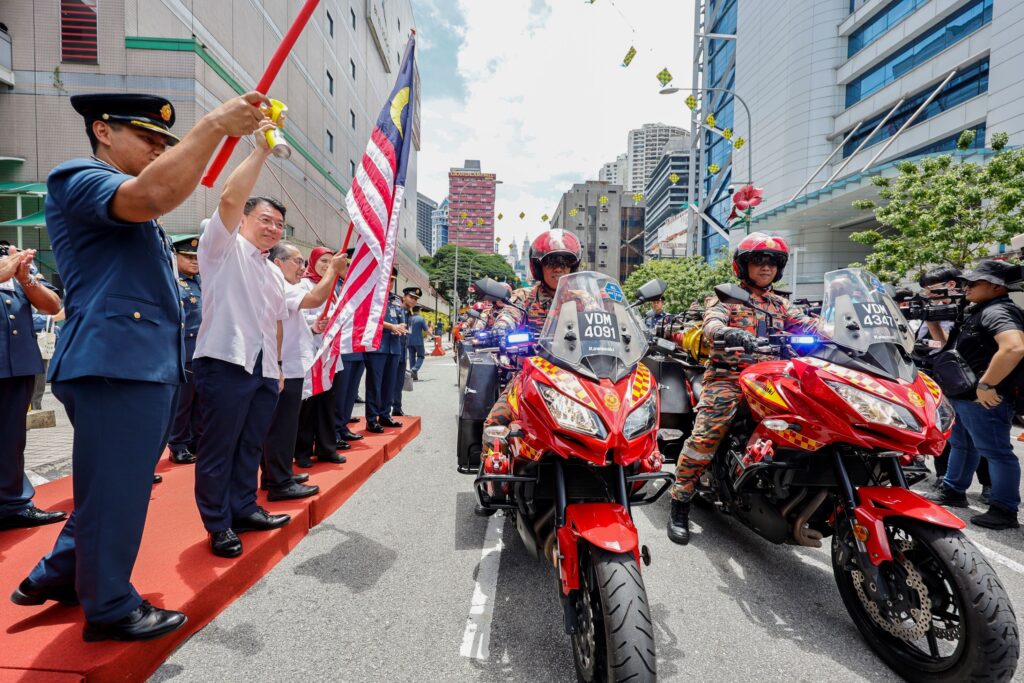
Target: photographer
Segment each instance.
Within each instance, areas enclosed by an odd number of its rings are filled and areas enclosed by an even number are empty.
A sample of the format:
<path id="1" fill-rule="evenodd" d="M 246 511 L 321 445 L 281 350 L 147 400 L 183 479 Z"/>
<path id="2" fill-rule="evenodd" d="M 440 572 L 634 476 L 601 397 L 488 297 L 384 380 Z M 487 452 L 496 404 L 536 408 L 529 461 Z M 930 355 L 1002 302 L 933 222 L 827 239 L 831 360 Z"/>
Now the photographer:
<path id="1" fill-rule="evenodd" d="M 988 461 L 992 482 L 991 504 L 988 512 L 971 518 L 971 522 L 979 526 L 998 530 L 1018 527 L 1017 513 L 1020 501 L 1020 465 L 1011 445 L 1010 428 L 1018 393 L 1024 352 L 1024 313 L 1009 298 L 1008 291 L 1019 291 L 1020 267 L 1000 261 L 983 261 L 976 269 L 961 276 L 958 281 L 963 283 L 966 300 L 971 304 L 965 311 L 965 318 L 953 327 L 947 348 L 935 356 L 935 372 L 952 402 L 957 417 L 950 439 L 951 447 L 947 470 L 941 486 L 931 498 L 943 505 L 967 507 L 966 493 L 982 456 Z M 957 364 L 961 370 L 959 377 L 947 370 Z M 953 389 L 958 383 L 972 388 Z"/>

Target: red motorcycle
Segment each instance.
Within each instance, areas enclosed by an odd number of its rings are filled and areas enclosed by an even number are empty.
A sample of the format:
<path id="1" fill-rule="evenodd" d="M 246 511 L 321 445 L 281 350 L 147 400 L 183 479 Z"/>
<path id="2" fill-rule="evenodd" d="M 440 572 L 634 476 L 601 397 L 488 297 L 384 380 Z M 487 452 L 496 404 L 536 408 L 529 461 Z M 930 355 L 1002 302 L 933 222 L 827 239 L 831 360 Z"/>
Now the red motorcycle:
<path id="1" fill-rule="evenodd" d="M 513 419 L 510 425 L 484 428 L 484 441 L 505 441 L 484 458 L 474 484 L 482 507 L 503 509 L 512 517 L 528 551 L 558 568 L 566 631 L 570 634 L 576 671 L 580 681 L 652 681 L 656 679 L 654 631 L 640 563 L 649 564 L 650 555 L 640 543 L 631 514 L 632 506 L 654 503 L 668 488 L 667 484 L 652 492 L 640 491 L 649 481 L 671 482 L 672 476 L 662 472 L 656 441 L 659 392 L 649 370 L 639 362 L 648 348 L 644 328 L 624 299 L 621 287 L 613 279 L 590 271 L 562 276 L 540 337 L 530 341 L 528 333 L 516 332 L 497 340 L 497 357 L 526 356 L 506 392 Z M 641 300 L 661 296 L 666 283 L 654 280 L 640 289 Z M 513 306 L 504 291 L 480 282 L 485 294 Z"/>
<path id="2" fill-rule="evenodd" d="M 830 536 L 834 576 L 843 602 L 864 639 L 891 668 L 910 681 L 1008 681 L 1015 671 L 1019 650 L 1016 619 L 1007 594 L 990 564 L 960 530 L 966 525 L 949 511 L 909 490 L 902 466 L 910 465 L 915 454 L 940 455 L 953 423 L 954 412 L 937 385 L 912 363 L 913 335 L 899 310 L 875 275 L 856 268 L 826 273 L 820 338 L 780 335 L 762 338 L 763 350 L 780 359 L 757 362 L 739 374 L 745 403 L 699 485 L 699 496 L 731 514 L 768 541 L 817 547 Z M 720 300 L 754 307 L 747 291 L 733 284 L 715 288 Z"/>

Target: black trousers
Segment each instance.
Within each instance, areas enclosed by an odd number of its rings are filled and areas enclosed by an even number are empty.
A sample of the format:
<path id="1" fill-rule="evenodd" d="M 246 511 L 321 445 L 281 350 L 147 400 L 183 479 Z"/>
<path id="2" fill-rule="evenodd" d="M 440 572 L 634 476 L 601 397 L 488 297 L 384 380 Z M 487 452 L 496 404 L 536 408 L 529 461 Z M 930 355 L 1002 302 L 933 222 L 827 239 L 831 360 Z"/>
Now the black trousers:
<path id="1" fill-rule="evenodd" d="M 403 350 L 396 369 L 393 385 L 392 401 L 391 406 L 392 412 L 397 411 L 401 412 L 403 410 L 402 405 L 403 391 L 408 365 L 408 355 L 406 350 Z"/>
<path id="2" fill-rule="evenodd" d="M 188 361 L 185 365 L 186 381 L 179 385 L 179 391 L 176 409 L 172 423 L 168 446 L 173 454 L 187 449 L 194 453 L 197 449 L 198 442 L 202 430 L 192 363 Z"/>
<path id="3" fill-rule="evenodd" d="M 285 379 L 284 389 L 279 395 L 271 427 L 264 441 L 261 465 L 263 482 L 272 490 L 285 488 L 292 483 L 292 463 L 295 451 L 296 439 L 299 424 L 302 399 L 303 378 Z"/>
<path id="4" fill-rule="evenodd" d="M 26 416 L 35 383 L 35 376 L 27 375 L 0 379 L 0 450 L 0 517 L 10 516 L 29 507 L 35 492 L 24 471 L 25 451 L 27 441 Z"/>
<path id="5" fill-rule="evenodd" d="M 365 359 L 357 360 L 344 360 L 344 368 L 334 376 L 334 386 L 336 405 L 335 417 L 336 421 L 336 434 L 340 434 L 344 430 L 349 428 L 348 420 L 352 418 L 358 390 L 366 368 Z"/>
<path id="6" fill-rule="evenodd" d="M 297 436 L 294 446 L 295 459 L 299 461 L 308 461 L 320 453 L 332 454 L 336 452 L 337 443 L 336 422 L 336 399 L 337 379 L 329 390 L 301 401 Z"/>
<path id="7" fill-rule="evenodd" d="M 383 418 L 390 417 L 397 366 L 400 358 L 399 354 L 373 353 L 367 353 L 365 357 L 366 371 L 366 417 L 368 421 Z"/>

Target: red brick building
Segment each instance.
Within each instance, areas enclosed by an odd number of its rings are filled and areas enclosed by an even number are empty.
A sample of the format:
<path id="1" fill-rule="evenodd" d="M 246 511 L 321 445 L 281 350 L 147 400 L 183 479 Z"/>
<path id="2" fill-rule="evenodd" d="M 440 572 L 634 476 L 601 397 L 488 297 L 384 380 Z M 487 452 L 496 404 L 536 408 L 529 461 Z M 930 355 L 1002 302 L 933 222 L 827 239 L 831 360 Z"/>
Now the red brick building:
<path id="1" fill-rule="evenodd" d="M 466 160 L 464 168 L 451 168 L 449 174 L 449 226 L 448 235 L 449 243 L 472 248 L 487 253 L 493 253 L 495 248 L 494 236 L 496 175 L 492 173 L 483 173 L 480 169 L 480 162 L 475 160 Z"/>

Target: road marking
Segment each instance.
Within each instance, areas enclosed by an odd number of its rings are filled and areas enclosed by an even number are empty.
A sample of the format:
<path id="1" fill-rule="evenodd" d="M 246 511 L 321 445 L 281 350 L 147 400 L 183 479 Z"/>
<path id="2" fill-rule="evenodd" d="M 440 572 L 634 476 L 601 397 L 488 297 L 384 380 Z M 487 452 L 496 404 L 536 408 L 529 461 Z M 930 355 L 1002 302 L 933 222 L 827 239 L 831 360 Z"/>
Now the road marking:
<path id="1" fill-rule="evenodd" d="M 974 545 L 980 550 L 983 555 L 999 564 L 1004 566 L 1019 574 L 1024 575 L 1024 565 L 1015 561 L 975 541 Z"/>
<path id="2" fill-rule="evenodd" d="M 802 562 L 810 566 L 812 566 L 825 571 L 829 573 L 833 573 L 833 567 L 826 563 L 820 560 L 798 551 L 794 553 Z"/>
<path id="3" fill-rule="evenodd" d="M 25 473 L 30 482 L 34 486 L 39 486 L 48 482 L 50 480 L 43 476 L 38 474 L 32 470 L 25 470 Z"/>
<path id="4" fill-rule="evenodd" d="M 489 641 L 500 562 L 500 556 L 503 546 L 502 535 L 506 517 L 495 513 L 489 519 L 487 527 L 469 613 L 459 654 L 464 657 L 485 660 L 489 658 Z"/>

